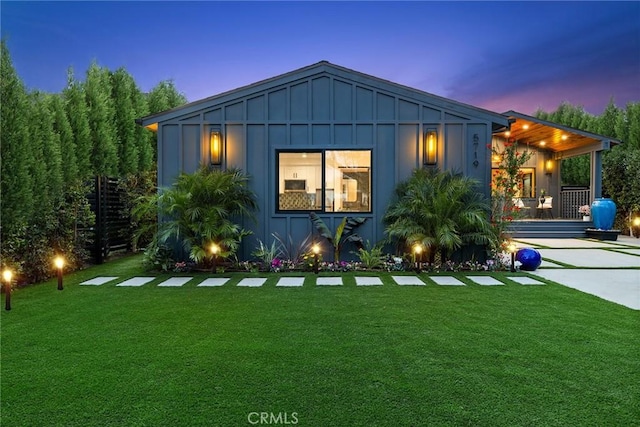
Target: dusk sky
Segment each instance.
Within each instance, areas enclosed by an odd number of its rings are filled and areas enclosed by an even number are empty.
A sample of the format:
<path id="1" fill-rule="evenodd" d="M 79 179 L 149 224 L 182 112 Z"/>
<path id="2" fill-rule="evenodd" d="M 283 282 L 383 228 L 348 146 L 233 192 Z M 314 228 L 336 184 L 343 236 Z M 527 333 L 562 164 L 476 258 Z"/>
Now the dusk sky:
<path id="1" fill-rule="evenodd" d="M 57 2 L 1 1 L 1 36 L 6 40 L 16 70 L 27 88 L 59 93 L 64 87 L 69 66 L 82 81 L 92 60 L 112 70 L 124 66 L 145 92 L 162 80 L 173 79 L 178 90 L 194 101 L 313 64 L 322 60 L 431 93 L 498 112 L 512 110 L 532 115 L 538 107 L 551 112 L 563 101 L 582 106 L 591 114 L 600 114 L 612 96 L 619 107 L 640 100 L 640 2 L 226 2 Z"/>

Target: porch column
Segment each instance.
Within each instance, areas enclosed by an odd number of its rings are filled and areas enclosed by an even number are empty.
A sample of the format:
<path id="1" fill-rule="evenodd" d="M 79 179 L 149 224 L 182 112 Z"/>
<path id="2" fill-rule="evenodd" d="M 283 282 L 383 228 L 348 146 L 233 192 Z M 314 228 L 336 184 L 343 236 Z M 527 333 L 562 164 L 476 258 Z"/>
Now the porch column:
<path id="1" fill-rule="evenodd" d="M 591 168 L 590 175 L 590 182 L 591 196 L 592 200 L 596 198 L 602 198 L 602 151 L 592 151 L 590 154 L 590 164 Z"/>

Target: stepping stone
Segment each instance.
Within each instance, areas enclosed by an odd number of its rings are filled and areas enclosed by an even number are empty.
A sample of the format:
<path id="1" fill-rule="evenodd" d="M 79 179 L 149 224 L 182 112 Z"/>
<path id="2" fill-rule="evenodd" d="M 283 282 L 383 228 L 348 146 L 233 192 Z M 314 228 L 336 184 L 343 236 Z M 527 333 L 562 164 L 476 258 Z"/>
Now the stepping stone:
<path id="1" fill-rule="evenodd" d="M 544 285 L 546 284 L 535 279 L 528 277 L 518 277 L 514 276 L 512 277 L 506 277 L 509 279 L 522 285 Z"/>
<path id="2" fill-rule="evenodd" d="M 267 279 L 265 278 L 244 278 L 239 282 L 237 286 L 244 287 L 260 287 L 265 283 Z"/>
<path id="3" fill-rule="evenodd" d="M 415 285 L 422 286 L 426 285 L 423 281 L 416 276 L 392 276 L 393 280 L 399 285 Z"/>
<path id="4" fill-rule="evenodd" d="M 156 278 L 154 277 L 136 277 L 129 279 L 115 286 L 124 287 L 138 287 L 150 282 Z"/>
<path id="5" fill-rule="evenodd" d="M 199 284 L 196 286 L 201 287 L 213 287 L 222 286 L 230 279 L 228 278 L 207 278 Z"/>
<path id="6" fill-rule="evenodd" d="M 179 287 L 183 285 L 192 279 L 192 277 L 172 277 L 163 282 L 157 285 L 160 287 Z"/>
<path id="7" fill-rule="evenodd" d="M 454 277 L 450 276 L 430 276 L 431 281 L 432 280 L 439 285 L 452 286 L 466 286 L 465 284 Z"/>
<path id="8" fill-rule="evenodd" d="M 79 284 L 82 285 L 92 285 L 96 286 L 101 285 L 110 281 L 117 279 L 119 277 L 96 277 L 96 278 L 85 281 Z"/>
<path id="9" fill-rule="evenodd" d="M 356 286 L 378 286 L 383 284 L 379 277 L 357 277 L 355 278 L 356 282 Z"/>
<path id="10" fill-rule="evenodd" d="M 318 277 L 316 283 L 316 285 L 321 286 L 339 286 L 343 285 L 342 278 L 340 277 Z"/>
<path id="11" fill-rule="evenodd" d="M 284 277 L 279 279 L 278 283 L 275 285 L 278 287 L 299 287 L 303 286 L 304 281 L 304 277 Z"/>
<path id="12" fill-rule="evenodd" d="M 467 278 L 477 284 L 485 286 L 504 285 L 504 283 L 490 276 L 466 276 Z"/>

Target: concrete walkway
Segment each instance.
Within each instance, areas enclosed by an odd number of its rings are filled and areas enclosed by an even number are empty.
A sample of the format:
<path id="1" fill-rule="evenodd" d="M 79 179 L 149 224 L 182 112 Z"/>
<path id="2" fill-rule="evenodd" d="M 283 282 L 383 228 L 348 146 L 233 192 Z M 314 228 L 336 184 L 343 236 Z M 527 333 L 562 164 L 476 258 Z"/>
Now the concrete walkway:
<path id="1" fill-rule="evenodd" d="M 580 239 L 530 239 L 526 238 L 518 240 L 518 247 L 531 247 L 537 249 L 543 257 L 543 264 L 533 274 L 569 287 L 636 310 L 640 310 L 640 239 L 624 236 L 619 236 L 617 241 L 603 241 Z"/>

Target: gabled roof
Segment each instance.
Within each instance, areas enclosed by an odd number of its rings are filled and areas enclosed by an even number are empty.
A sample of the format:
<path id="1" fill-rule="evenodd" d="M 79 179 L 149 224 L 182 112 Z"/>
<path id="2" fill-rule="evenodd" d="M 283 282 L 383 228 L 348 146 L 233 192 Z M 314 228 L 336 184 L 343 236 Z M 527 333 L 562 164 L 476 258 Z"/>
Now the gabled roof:
<path id="1" fill-rule="evenodd" d="M 516 140 L 520 143 L 527 144 L 546 150 L 557 152 L 564 152 L 596 145 L 601 146 L 601 149 L 607 149 L 614 145 L 621 144 L 622 141 L 609 137 L 577 129 L 541 119 L 511 110 L 503 114 L 509 118 L 512 123 L 509 138 Z"/>
<path id="2" fill-rule="evenodd" d="M 320 62 L 286 73 L 242 87 L 189 103 L 179 107 L 144 117 L 136 120 L 139 125 L 151 127 L 160 122 L 191 114 L 195 114 L 202 110 L 260 92 L 270 90 L 294 81 L 322 74 L 327 74 L 375 88 L 381 91 L 395 94 L 404 98 L 421 102 L 464 115 L 468 115 L 488 120 L 494 123 L 494 131 L 508 126 L 508 122 L 505 116 L 498 113 L 449 99 L 343 67 L 324 61 Z"/>

